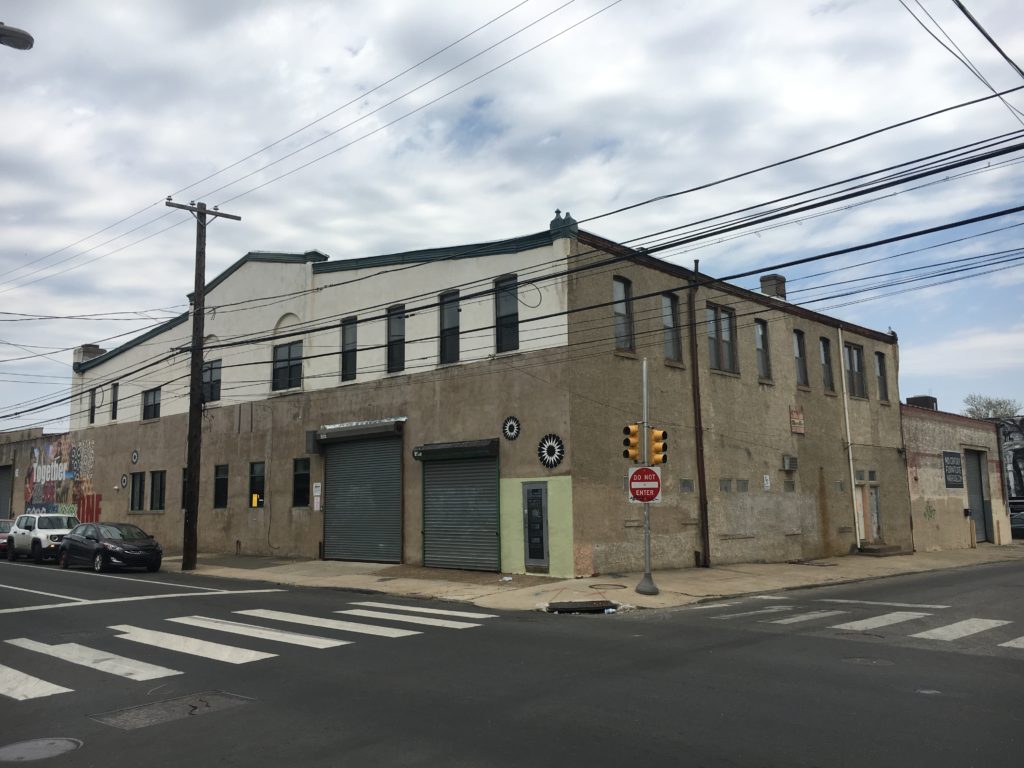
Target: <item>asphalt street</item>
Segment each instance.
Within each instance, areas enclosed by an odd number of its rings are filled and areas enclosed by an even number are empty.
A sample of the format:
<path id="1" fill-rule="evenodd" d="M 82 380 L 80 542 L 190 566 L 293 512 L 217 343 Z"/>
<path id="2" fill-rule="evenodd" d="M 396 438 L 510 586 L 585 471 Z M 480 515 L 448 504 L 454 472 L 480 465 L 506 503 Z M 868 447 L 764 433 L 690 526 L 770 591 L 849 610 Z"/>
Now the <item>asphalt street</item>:
<path id="1" fill-rule="evenodd" d="M 283 588 L 267 583 L 211 579 L 176 572 L 101 574 L 22 562 L 0 562 L 0 762 L 22 741 L 67 738 L 76 749 L 37 764 L 79 766 L 277 766 L 498 766 L 547 765 L 734 766 L 1019 766 L 1024 760 L 1024 572 L 1012 563 L 720 601 L 682 609 L 598 615 L 501 614 L 465 605 L 327 589 Z"/>

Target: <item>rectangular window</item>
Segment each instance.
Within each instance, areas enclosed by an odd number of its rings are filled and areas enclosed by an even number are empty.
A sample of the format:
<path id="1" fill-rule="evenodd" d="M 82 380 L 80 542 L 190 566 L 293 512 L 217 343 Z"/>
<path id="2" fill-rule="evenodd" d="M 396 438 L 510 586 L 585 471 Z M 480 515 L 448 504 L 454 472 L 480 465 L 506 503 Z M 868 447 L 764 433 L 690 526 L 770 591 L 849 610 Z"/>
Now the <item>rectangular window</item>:
<path id="1" fill-rule="evenodd" d="M 829 392 L 835 392 L 835 387 L 831 353 L 831 344 L 828 338 L 822 337 L 819 339 L 820 345 L 820 354 L 822 370 L 822 380 L 824 389 Z"/>
<path id="2" fill-rule="evenodd" d="M 229 469 L 228 465 L 216 465 L 214 471 L 214 492 L 213 507 L 216 509 L 225 509 L 228 505 L 228 489 Z"/>
<path id="3" fill-rule="evenodd" d="M 867 398 L 863 361 L 863 347 L 847 343 L 844 347 L 844 363 L 849 395 L 853 397 Z"/>
<path id="4" fill-rule="evenodd" d="M 133 472 L 130 477 L 131 481 L 130 511 L 141 511 L 144 509 L 145 493 L 145 472 Z"/>
<path id="5" fill-rule="evenodd" d="M 616 350 L 633 351 L 635 347 L 634 339 L 631 282 L 623 278 L 616 276 L 613 280 L 613 318 L 615 345 Z"/>
<path id="6" fill-rule="evenodd" d="M 716 305 L 708 304 L 706 311 L 710 365 L 712 369 L 738 373 L 738 365 L 735 347 L 735 313 L 731 310 Z"/>
<path id="7" fill-rule="evenodd" d="M 94 388 L 89 391 L 88 421 L 89 424 L 94 424 L 96 415 L 96 389 Z"/>
<path id="8" fill-rule="evenodd" d="M 691 479 L 680 479 L 680 488 L 681 492 L 686 493 L 694 493 L 694 481 Z"/>
<path id="9" fill-rule="evenodd" d="M 732 480 L 729 478 L 720 478 L 720 491 L 726 493 L 731 492 L 732 488 Z"/>
<path id="10" fill-rule="evenodd" d="M 879 400 L 884 401 L 888 401 L 889 397 L 887 379 L 887 375 L 886 362 L 884 353 L 876 352 L 875 357 L 876 378 L 877 378 Z"/>
<path id="11" fill-rule="evenodd" d="M 272 390 L 276 391 L 300 387 L 302 382 L 302 366 L 303 344 L 301 340 L 273 347 L 273 359 Z"/>
<path id="12" fill-rule="evenodd" d="M 439 298 L 439 360 L 441 364 L 458 363 L 460 354 L 459 294 L 457 290 L 441 294 Z"/>
<path id="13" fill-rule="evenodd" d="M 784 480 L 783 485 L 784 492 L 791 493 L 796 492 L 796 480 Z"/>
<path id="14" fill-rule="evenodd" d="M 495 279 L 495 311 L 496 349 L 497 353 L 519 350 L 518 282 L 516 275 L 509 275 Z"/>
<path id="15" fill-rule="evenodd" d="M 163 511 L 165 507 L 166 471 L 160 471 L 152 471 L 150 474 L 150 481 L 151 485 L 150 492 L 150 511 Z"/>
<path id="16" fill-rule="evenodd" d="M 299 458 L 293 460 L 293 490 L 292 507 L 308 507 L 310 496 L 310 462 L 309 458 Z"/>
<path id="17" fill-rule="evenodd" d="M 250 462 L 249 485 L 249 504 L 250 508 L 262 508 L 264 504 L 265 480 L 265 466 L 264 462 Z"/>
<path id="18" fill-rule="evenodd" d="M 746 479 L 736 479 L 736 491 L 742 493 L 748 492 L 749 486 L 749 481 Z"/>
<path id="19" fill-rule="evenodd" d="M 143 391 L 143 420 L 154 419 L 159 418 L 160 414 L 161 391 L 160 388 Z"/>
<path id="20" fill-rule="evenodd" d="M 387 309 L 387 372 L 391 373 L 403 371 L 405 367 L 405 312 L 404 305 L 398 305 Z"/>
<path id="21" fill-rule="evenodd" d="M 803 331 L 798 330 L 794 330 L 793 335 L 793 342 L 796 373 L 797 385 L 805 387 L 809 386 L 809 380 L 805 344 L 805 339 Z"/>
<path id="22" fill-rule="evenodd" d="M 341 368 L 341 381 L 347 381 L 355 380 L 357 368 L 357 332 L 358 326 L 356 317 L 349 317 L 342 320 L 342 345 Z"/>
<path id="23" fill-rule="evenodd" d="M 110 418 L 112 421 L 117 419 L 117 418 L 119 387 L 119 383 L 111 383 L 111 395 Z"/>
<path id="24" fill-rule="evenodd" d="M 221 398 L 221 378 L 222 360 L 218 360 L 208 361 L 203 364 L 202 371 L 202 403 L 218 402 Z"/>
<path id="25" fill-rule="evenodd" d="M 679 320 L 679 306 L 678 297 L 674 294 L 662 294 L 662 315 L 664 339 L 664 355 L 667 360 L 682 362 L 683 357 L 681 331 Z"/>
<path id="26" fill-rule="evenodd" d="M 768 324 L 766 320 L 755 319 L 755 344 L 757 357 L 758 375 L 760 379 L 769 380 L 772 378 L 770 355 L 768 336 Z"/>

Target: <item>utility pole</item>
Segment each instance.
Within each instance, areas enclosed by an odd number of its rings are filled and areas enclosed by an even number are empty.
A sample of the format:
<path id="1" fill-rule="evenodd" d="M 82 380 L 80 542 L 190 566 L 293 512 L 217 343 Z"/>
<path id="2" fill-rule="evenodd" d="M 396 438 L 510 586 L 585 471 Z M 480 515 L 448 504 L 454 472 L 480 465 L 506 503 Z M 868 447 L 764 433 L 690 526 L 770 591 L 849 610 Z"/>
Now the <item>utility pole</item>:
<path id="1" fill-rule="evenodd" d="M 169 207 L 190 211 L 197 221 L 194 290 L 192 305 L 192 339 L 191 346 L 186 470 L 185 483 L 185 507 L 181 570 L 195 570 L 197 559 L 198 533 L 198 514 L 201 450 L 202 381 L 204 328 L 205 262 L 207 217 L 217 217 L 240 221 L 240 216 L 220 212 L 216 207 L 208 210 L 206 204 L 191 202 L 187 205 L 175 203 L 168 197 L 165 204 Z"/>
<path id="2" fill-rule="evenodd" d="M 659 590 L 653 580 L 652 573 L 650 516 L 650 503 L 645 501 L 643 505 L 644 566 L 644 573 L 641 580 L 635 588 L 636 593 L 647 595 L 659 595 Z M 649 466 L 650 456 L 650 431 L 648 401 L 648 361 L 646 357 L 642 361 L 642 460 L 643 466 Z"/>

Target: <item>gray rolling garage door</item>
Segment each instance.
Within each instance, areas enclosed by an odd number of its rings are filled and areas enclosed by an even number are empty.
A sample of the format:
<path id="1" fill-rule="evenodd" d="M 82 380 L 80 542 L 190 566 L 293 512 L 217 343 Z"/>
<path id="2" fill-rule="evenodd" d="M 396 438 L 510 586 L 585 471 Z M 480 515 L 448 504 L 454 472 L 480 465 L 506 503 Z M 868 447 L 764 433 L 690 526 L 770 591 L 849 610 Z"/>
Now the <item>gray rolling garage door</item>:
<path id="1" fill-rule="evenodd" d="M 500 571 L 499 509 L 498 498 L 498 470 L 496 457 L 432 460 L 423 462 L 424 482 L 423 529 L 424 561 L 425 566 L 488 571 Z"/>
<path id="2" fill-rule="evenodd" d="M 332 443 L 325 446 L 324 558 L 329 559 L 401 563 L 402 527 L 401 439 L 385 438 Z"/>

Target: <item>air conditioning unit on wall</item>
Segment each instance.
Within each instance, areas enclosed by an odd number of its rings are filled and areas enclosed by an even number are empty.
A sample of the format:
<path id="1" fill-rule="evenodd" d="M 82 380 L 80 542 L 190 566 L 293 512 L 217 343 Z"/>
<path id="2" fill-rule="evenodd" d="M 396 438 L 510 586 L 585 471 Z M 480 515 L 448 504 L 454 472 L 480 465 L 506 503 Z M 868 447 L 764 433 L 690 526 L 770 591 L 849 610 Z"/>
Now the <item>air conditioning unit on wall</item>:
<path id="1" fill-rule="evenodd" d="M 798 461 L 797 457 L 788 455 L 784 455 L 782 469 L 785 471 L 796 471 L 798 468 Z"/>

